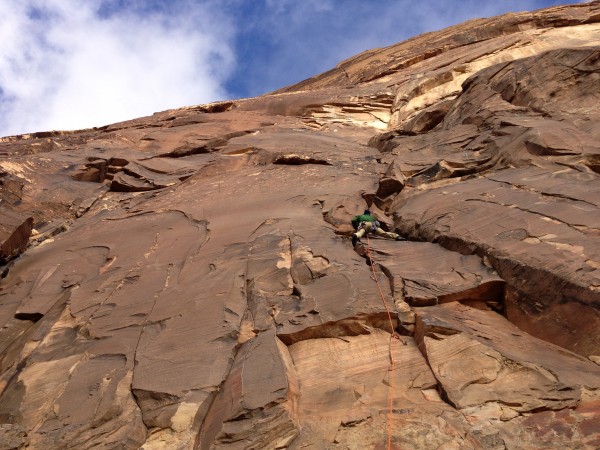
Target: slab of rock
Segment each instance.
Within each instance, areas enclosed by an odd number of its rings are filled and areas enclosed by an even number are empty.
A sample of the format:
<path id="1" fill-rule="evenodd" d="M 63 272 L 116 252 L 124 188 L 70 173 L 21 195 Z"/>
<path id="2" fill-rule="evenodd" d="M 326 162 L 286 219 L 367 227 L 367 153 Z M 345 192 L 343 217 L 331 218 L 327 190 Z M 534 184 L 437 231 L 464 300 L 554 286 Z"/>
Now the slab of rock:
<path id="1" fill-rule="evenodd" d="M 402 207 L 402 215 L 396 224 L 405 232 L 418 229 L 420 235 L 436 241 L 447 248 L 466 253 L 476 253 L 486 258 L 502 278 L 508 281 L 507 293 L 509 316 L 534 334 L 584 354 L 592 353 L 599 343 L 596 334 L 586 332 L 577 319 L 583 313 L 588 319 L 588 325 L 595 327 L 598 323 L 598 272 L 595 262 L 598 258 L 599 247 L 591 220 L 597 212 L 597 207 L 584 200 L 577 200 L 576 187 L 570 195 L 566 193 L 566 183 L 575 186 L 579 183 L 577 171 L 544 171 L 549 177 L 556 173 L 557 183 L 554 191 L 564 186 L 561 195 L 547 195 L 543 189 L 536 190 L 537 180 L 529 188 L 530 178 L 518 170 L 513 177 L 511 170 L 504 171 L 496 182 L 495 175 L 462 183 L 429 189 L 425 192 L 410 197 Z M 548 325 L 542 325 L 537 318 L 560 313 L 560 330 Z M 571 305 L 571 298 L 579 299 Z M 532 173 L 545 173 L 538 169 Z M 417 228 L 416 222 L 425 224 Z"/>
<path id="2" fill-rule="evenodd" d="M 368 243 L 371 258 L 383 271 L 387 278 L 393 296 L 397 299 L 406 301 L 410 306 L 426 306 L 455 301 L 480 302 L 485 308 L 486 304 L 501 307 L 504 291 L 504 282 L 495 271 L 484 265 L 479 257 L 474 255 L 463 255 L 447 250 L 436 244 L 425 242 L 399 242 L 378 238 L 370 238 Z M 366 241 L 361 251 L 366 252 Z"/>
<path id="3" fill-rule="evenodd" d="M 459 414 L 440 399 L 435 389 L 436 384 L 431 372 L 411 338 L 405 346 L 382 330 L 373 330 L 369 335 L 308 340 L 293 344 L 289 349 L 297 375 L 299 384 L 298 417 L 302 432 L 290 448 L 302 448 L 308 445 L 324 448 L 335 444 L 352 448 L 365 445 L 373 448 L 386 447 L 388 425 L 392 428 L 391 441 L 393 448 L 454 446 L 472 448 L 465 434 L 465 421 Z M 425 419 L 433 415 L 440 419 L 432 422 Z M 390 367 L 390 357 L 394 362 L 394 367 Z"/>

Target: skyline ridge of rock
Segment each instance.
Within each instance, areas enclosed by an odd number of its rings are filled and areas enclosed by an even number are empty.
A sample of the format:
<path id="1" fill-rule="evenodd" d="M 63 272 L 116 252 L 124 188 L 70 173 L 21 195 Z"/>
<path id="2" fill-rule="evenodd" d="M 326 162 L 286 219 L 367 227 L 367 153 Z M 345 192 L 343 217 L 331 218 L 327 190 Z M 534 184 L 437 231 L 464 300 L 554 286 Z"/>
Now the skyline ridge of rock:
<path id="1" fill-rule="evenodd" d="M 289 449 L 439 448 L 483 449 L 592 448 L 600 447 L 600 19 L 600 1 L 471 21 L 347 59 L 329 71 L 270 94 L 177 109 L 93 129 L 2 137 L 0 144 L 0 448 Z M 408 240 L 399 242 L 371 237 L 352 247 L 350 218 L 370 207 L 385 229 L 395 230 Z"/>

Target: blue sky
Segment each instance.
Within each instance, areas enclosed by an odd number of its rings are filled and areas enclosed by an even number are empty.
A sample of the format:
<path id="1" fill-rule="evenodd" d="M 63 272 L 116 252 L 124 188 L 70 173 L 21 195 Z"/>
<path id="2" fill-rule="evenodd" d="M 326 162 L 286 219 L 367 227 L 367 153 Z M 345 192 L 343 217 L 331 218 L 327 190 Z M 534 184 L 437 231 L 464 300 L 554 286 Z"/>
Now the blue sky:
<path id="1" fill-rule="evenodd" d="M 104 125 L 169 109 L 221 100 L 256 96 L 297 82 L 332 68 L 342 60 L 368 49 L 390 45 L 424 32 L 436 30 L 477 17 L 488 17 L 511 11 L 531 10 L 579 1 L 524 0 L 158 0 L 1 0 L 0 5 L 0 136 L 38 131 L 75 129 Z"/>

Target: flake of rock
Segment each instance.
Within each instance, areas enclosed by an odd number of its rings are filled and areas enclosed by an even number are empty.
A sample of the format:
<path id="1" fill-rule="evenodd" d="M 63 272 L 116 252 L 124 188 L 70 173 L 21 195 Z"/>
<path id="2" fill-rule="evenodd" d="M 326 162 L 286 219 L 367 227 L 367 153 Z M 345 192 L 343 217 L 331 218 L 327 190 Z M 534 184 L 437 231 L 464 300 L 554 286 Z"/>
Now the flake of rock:
<path id="1" fill-rule="evenodd" d="M 440 171 L 439 164 L 443 160 L 446 166 L 453 165 L 456 172 L 459 176 L 484 170 L 491 157 L 489 152 L 480 152 L 481 148 L 476 147 L 472 148 L 467 147 L 478 137 L 478 128 L 472 125 L 460 125 L 448 130 L 436 130 L 426 135 L 414 136 L 398 136 L 394 133 L 382 136 L 372 142 L 386 154 L 385 160 L 391 163 L 395 161 L 401 162 L 402 171 L 405 176 L 410 177 L 407 181 L 409 185 L 414 185 L 419 183 L 418 175 L 427 175 L 431 178 L 436 175 L 435 170 Z M 444 179 L 456 175 L 445 174 Z M 436 178 L 442 178 L 442 173 Z M 434 173 L 427 174 L 427 170 Z M 436 143 L 432 146 L 432 140 Z M 462 167 L 463 171 L 458 171 Z"/>
<path id="2" fill-rule="evenodd" d="M 4 206 L 9 205 L 14 208 L 22 201 L 23 195 L 24 182 L 17 177 L 13 176 L 7 172 L 0 171 L 0 198 Z"/>
<path id="3" fill-rule="evenodd" d="M 154 190 L 160 188 L 157 186 L 153 183 L 147 180 L 142 179 L 123 173 L 119 173 L 114 176 L 110 185 L 110 190 L 114 192 L 140 192 Z"/>
<path id="4" fill-rule="evenodd" d="M 384 175 L 380 180 L 376 195 L 380 201 L 399 193 L 404 187 L 406 183 L 406 178 L 400 168 L 398 163 L 392 162 L 388 167 Z"/>
<path id="5" fill-rule="evenodd" d="M 0 264 L 5 264 L 19 255 L 26 249 L 31 232 L 33 228 L 33 218 L 7 209 L 0 212 Z"/>
<path id="6" fill-rule="evenodd" d="M 292 441 L 300 429 L 296 412 L 299 387 L 295 370 L 287 348 L 271 332 L 262 334 L 242 345 L 237 354 L 227 378 L 211 406 L 199 437 L 200 448 L 230 448 L 242 440 L 245 447 L 265 448 L 274 444 L 277 446 Z"/>
<path id="7" fill-rule="evenodd" d="M 0 447 L 8 449 L 17 449 L 22 447 L 26 442 L 26 438 L 27 434 L 24 428 L 18 425 L 6 424 L 2 424 L 0 427 Z"/>
<path id="8" fill-rule="evenodd" d="M 586 359 L 528 335 L 500 316 L 488 311 L 482 311 L 455 303 L 418 309 L 415 336 L 421 350 L 426 357 L 448 401 L 466 414 L 475 430 L 486 428 L 489 435 L 493 429 L 506 442 L 516 445 L 515 434 L 530 445 L 547 432 L 537 433 L 530 423 L 547 420 L 558 442 L 567 442 L 577 434 L 577 442 L 581 445 L 590 439 L 592 433 L 580 433 L 567 424 L 573 421 L 580 422 L 585 418 L 596 424 L 600 418 L 600 411 L 596 409 L 597 400 L 586 393 L 596 391 L 600 385 L 600 368 Z M 439 334 L 440 329 L 449 330 L 443 335 Z M 583 410 L 594 411 L 587 416 Z"/>
<path id="9" fill-rule="evenodd" d="M 449 110 L 451 105 L 453 104 L 453 100 L 447 100 L 442 102 L 432 105 L 424 109 L 402 126 L 399 130 L 408 134 L 419 134 L 429 132 L 442 122 Z"/>
<path id="10" fill-rule="evenodd" d="M 191 173 L 186 173 L 164 174 L 148 168 L 140 164 L 134 163 L 130 163 L 119 172 L 114 175 L 110 187 L 111 191 L 120 192 L 139 192 L 165 188 L 175 185 L 191 176 Z"/>

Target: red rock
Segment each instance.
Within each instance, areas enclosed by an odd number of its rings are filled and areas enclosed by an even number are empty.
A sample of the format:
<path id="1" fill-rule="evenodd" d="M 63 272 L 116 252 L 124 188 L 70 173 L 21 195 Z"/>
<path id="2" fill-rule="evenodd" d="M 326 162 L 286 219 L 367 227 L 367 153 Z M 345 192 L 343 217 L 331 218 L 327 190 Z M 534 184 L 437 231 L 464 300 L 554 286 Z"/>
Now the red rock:
<path id="1" fill-rule="evenodd" d="M 331 71 L 269 95 L 172 110 L 95 129 L 70 132 L 43 132 L 1 139 L 0 184 L 2 245 L 25 223 L 3 261 L 0 298 L 0 446 L 42 448 L 308 448 L 466 448 L 595 448 L 600 446 L 599 417 L 600 367 L 593 363 L 600 347 L 599 165 L 598 38 L 600 3 L 592 2 L 474 21 L 350 58 Z M 352 248 L 350 219 L 369 207 L 385 229 L 398 231 L 408 242 L 374 238 Z"/>

